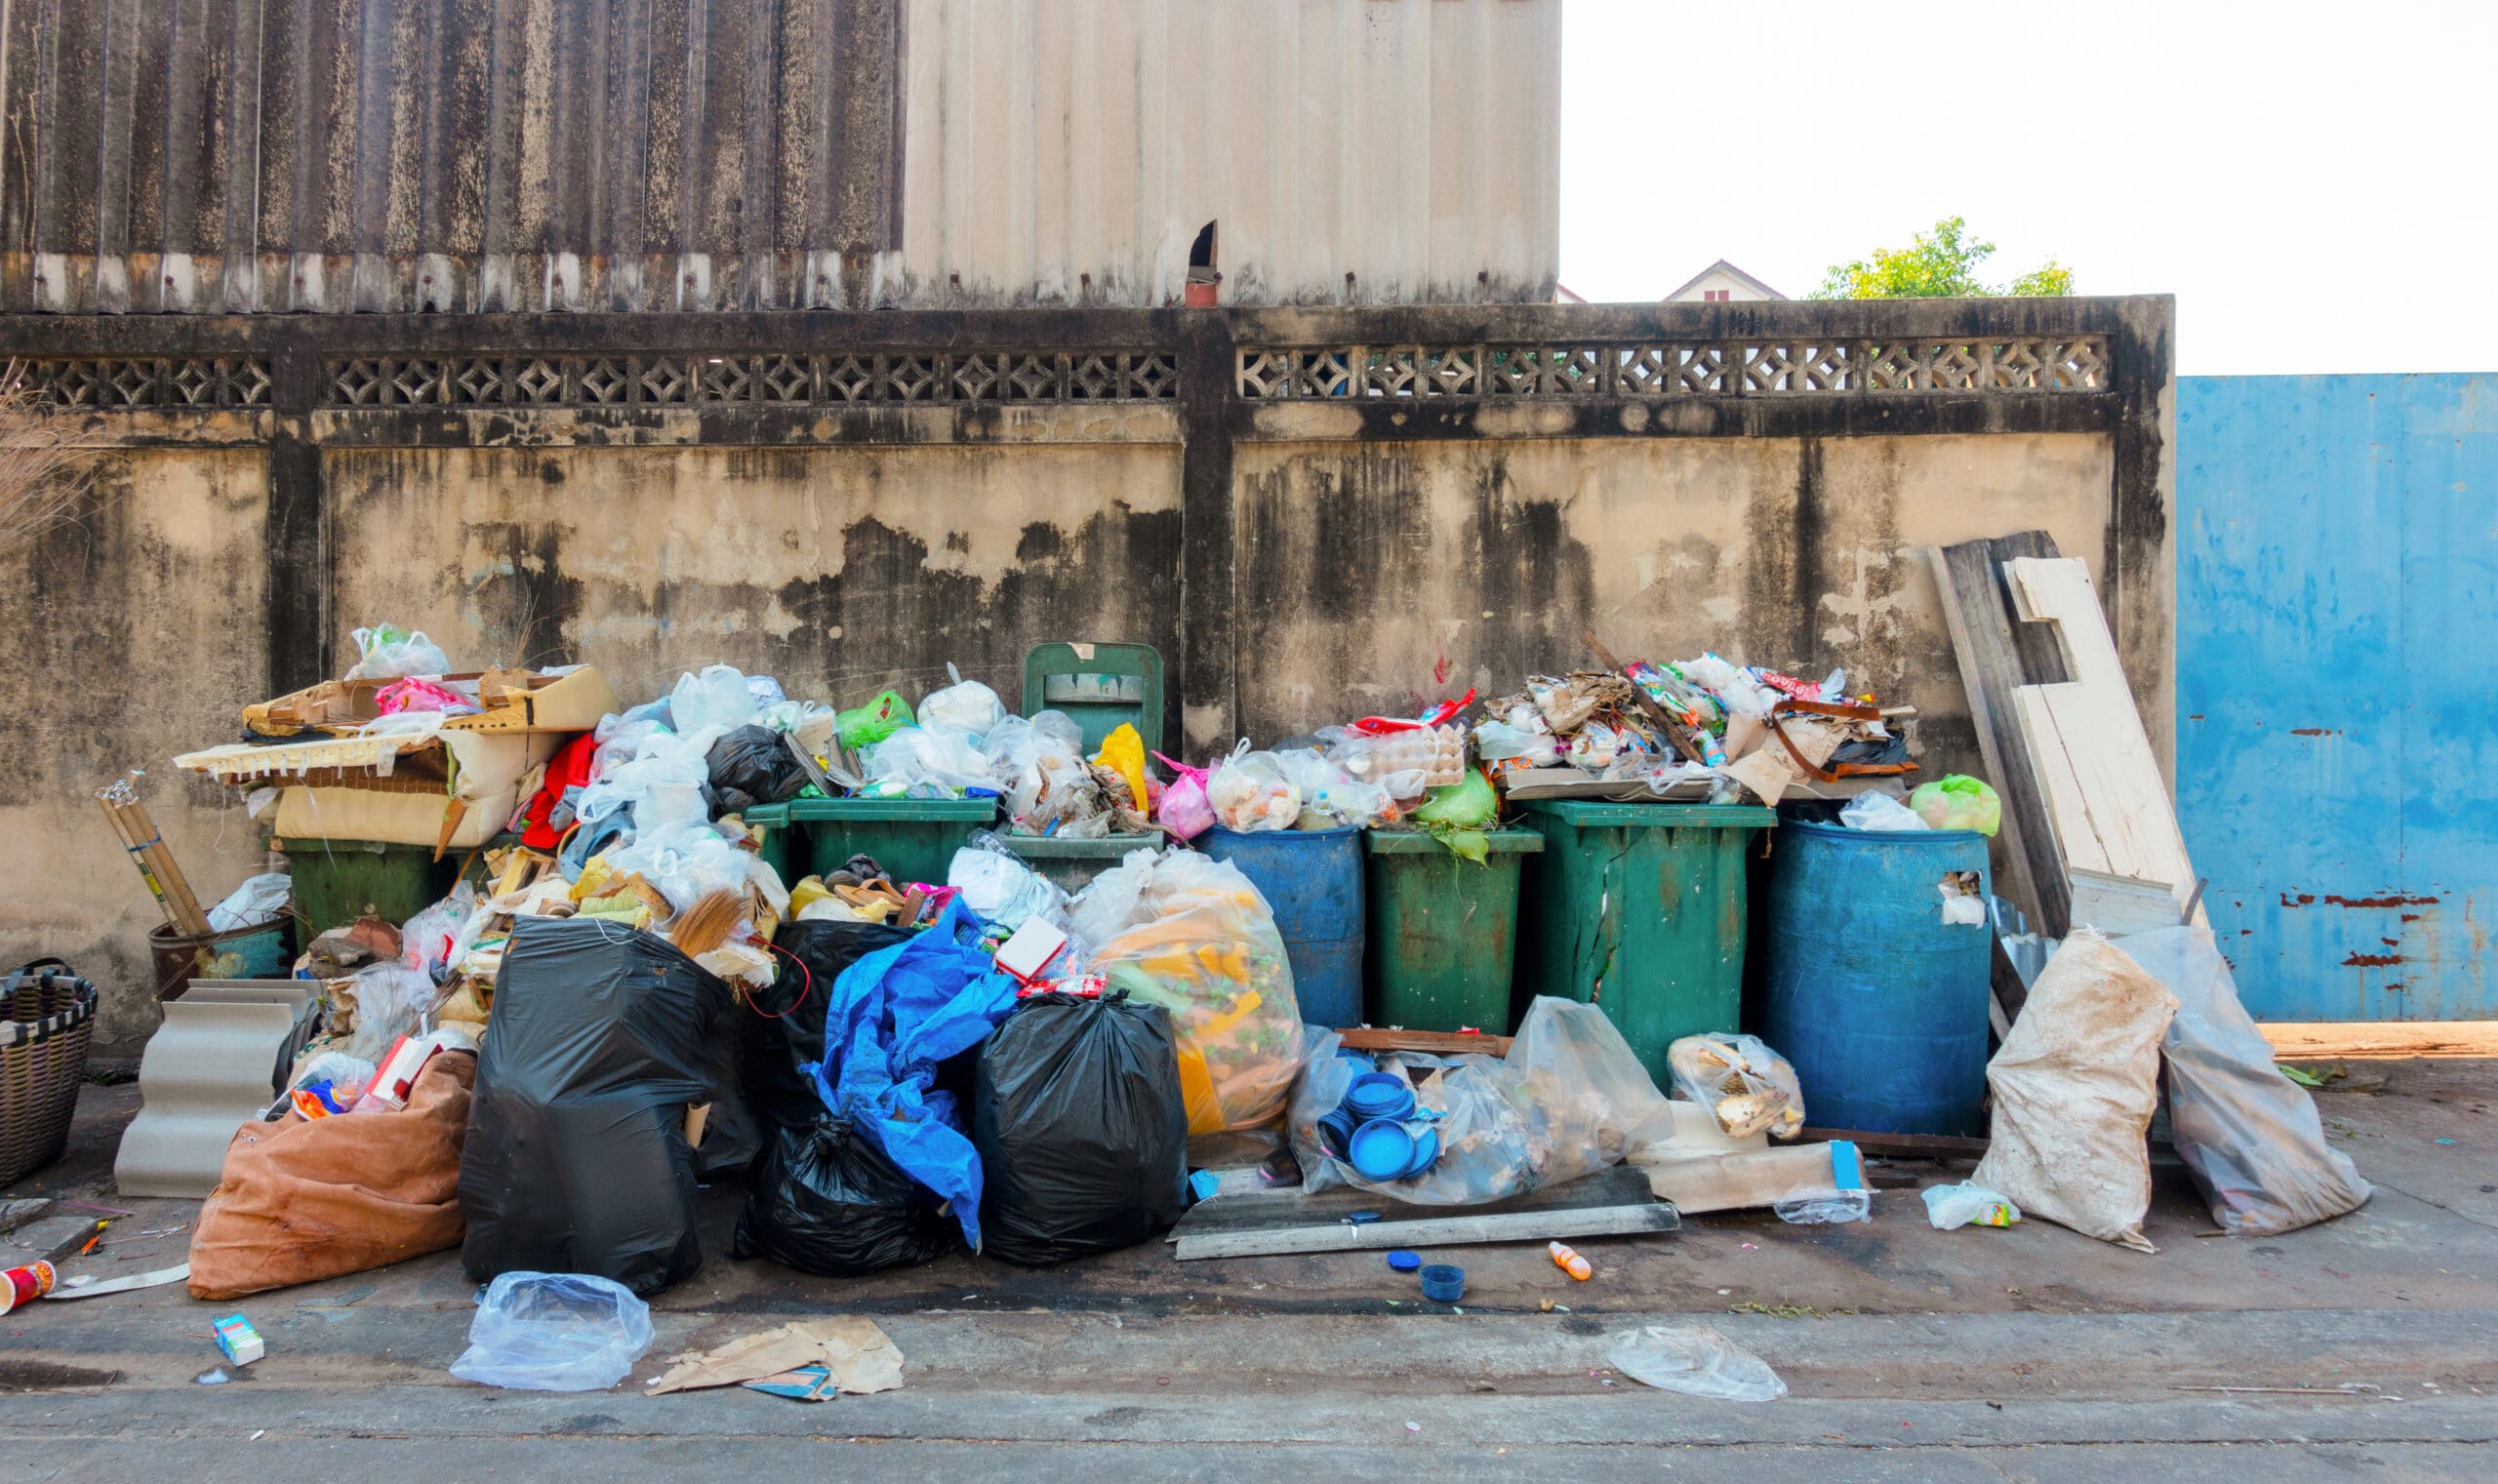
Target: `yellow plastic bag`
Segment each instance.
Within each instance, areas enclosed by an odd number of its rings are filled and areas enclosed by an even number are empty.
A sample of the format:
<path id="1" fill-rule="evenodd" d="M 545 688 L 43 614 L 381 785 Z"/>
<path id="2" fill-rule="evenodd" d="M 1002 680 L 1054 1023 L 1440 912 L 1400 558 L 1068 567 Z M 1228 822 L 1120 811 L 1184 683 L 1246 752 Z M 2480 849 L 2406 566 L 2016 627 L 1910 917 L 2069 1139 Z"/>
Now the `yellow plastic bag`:
<path id="1" fill-rule="evenodd" d="M 1106 737 L 1101 752 L 1092 761 L 1097 765 L 1112 769 L 1126 782 L 1132 796 L 1132 808 L 1141 813 L 1148 809 L 1148 794 L 1144 767 L 1145 750 L 1141 736 L 1133 725 L 1124 723 Z"/>
<path id="2" fill-rule="evenodd" d="M 1191 1134 L 1245 1130 L 1272 1123 L 1283 1112 L 1301 1062 L 1300 1022 L 1286 950 L 1267 902 L 1236 867 L 1184 850 L 1153 857 L 1140 851 L 1116 870 L 1139 873 L 1134 899 L 1124 924 L 1097 944 L 1089 966 L 1112 990 L 1168 1009 L 1177 1034 L 1180 1076 Z"/>

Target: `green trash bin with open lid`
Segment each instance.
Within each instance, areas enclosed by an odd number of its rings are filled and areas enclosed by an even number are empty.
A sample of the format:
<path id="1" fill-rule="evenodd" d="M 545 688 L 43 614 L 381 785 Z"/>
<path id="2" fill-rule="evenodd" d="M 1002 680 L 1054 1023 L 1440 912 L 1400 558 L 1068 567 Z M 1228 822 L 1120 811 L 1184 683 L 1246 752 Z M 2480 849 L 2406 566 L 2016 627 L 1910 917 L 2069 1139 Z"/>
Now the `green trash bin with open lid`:
<path id="1" fill-rule="evenodd" d="M 1672 1040 L 1688 1034 L 1740 1030 L 1747 934 L 1747 851 L 1777 819 L 1773 809 L 1748 806 L 1539 799 L 1521 804 L 1522 822 L 1542 835 L 1546 849 L 1524 862 L 1515 1010 L 1539 993 L 1599 1004 L 1661 1088 L 1672 1085 L 1665 1052 Z"/>
<path id="2" fill-rule="evenodd" d="M 1148 752 L 1162 749 L 1164 686 L 1163 662 L 1158 651 L 1146 644 L 1055 642 L 1035 645 L 1026 654 L 1021 713 L 1029 716 L 1047 708 L 1065 713 L 1082 728 L 1086 755 L 1098 753 L 1106 738 L 1122 723 L 1135 725 Z"/>
<path id="3" fill-rule="evenodd" d="M 788 885 L 809 874 L 824 875 L 839 869 L 856 854 L 870 855 L 898 885 L 915 881 L 944 884 L 953 855 L 975 830 L 989 827 L 996 818 L 996 798 L 932 799 L 845 797 L 806 798 L 749 808 L 740 818 L 765 831 L 758 851 Z"/>

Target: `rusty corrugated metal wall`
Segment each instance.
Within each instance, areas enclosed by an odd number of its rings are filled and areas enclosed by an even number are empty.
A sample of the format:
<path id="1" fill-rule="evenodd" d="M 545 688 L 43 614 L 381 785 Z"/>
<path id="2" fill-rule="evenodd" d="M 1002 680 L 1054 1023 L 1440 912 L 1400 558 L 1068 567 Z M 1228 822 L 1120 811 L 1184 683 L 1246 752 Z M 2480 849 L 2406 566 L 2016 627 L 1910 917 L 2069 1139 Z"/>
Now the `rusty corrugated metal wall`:
<path id="1" fill-rule="evenodd" d="M 1228 303 L 1538 300 L 1549 296 L 1557 254 L 1558 0 L 0 0 L 0 311 L 159 312 L 642 310 L 1166 302 L 1177 298 L 1197 228 L 1216 220 Z"/>

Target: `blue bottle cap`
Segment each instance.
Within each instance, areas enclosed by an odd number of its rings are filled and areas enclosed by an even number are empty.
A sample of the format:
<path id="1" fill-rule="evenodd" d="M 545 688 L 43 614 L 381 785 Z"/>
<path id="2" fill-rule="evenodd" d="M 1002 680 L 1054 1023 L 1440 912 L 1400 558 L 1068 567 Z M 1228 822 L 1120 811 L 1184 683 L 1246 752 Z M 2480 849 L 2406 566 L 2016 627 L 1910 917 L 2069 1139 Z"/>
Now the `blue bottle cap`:
<path id="1" fill-rule="evenodd" d="M 1388 1252 L 1387 1259 L 1390 1266 L 1395 1271 L 1408 1272 L 1418 1269 L 1421 1265 L 1420 1256 L 1413 1251 L 1400 1249 Z"/>

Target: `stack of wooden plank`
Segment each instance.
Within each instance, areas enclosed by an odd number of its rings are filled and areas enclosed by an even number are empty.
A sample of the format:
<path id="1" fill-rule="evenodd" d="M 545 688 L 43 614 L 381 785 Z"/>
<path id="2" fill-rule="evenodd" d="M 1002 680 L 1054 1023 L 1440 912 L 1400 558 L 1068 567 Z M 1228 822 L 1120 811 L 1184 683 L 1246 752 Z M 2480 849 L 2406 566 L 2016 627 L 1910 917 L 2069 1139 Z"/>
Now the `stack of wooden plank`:
<path id="1" fill-rule="evenodd" d="M 2199 920 L 2199 889 L 2169 794 L 2085 565 L 2062 556 L 2046 533 L 2034 531 L 1929 550 L 1986 767 L 2003 805 L 2001 838 L 2010 868 L 2010 895 L 2043 934 L 2060 939 L 2078 923 L 2120 934 L 2163 921 Z"/>

